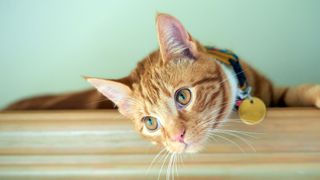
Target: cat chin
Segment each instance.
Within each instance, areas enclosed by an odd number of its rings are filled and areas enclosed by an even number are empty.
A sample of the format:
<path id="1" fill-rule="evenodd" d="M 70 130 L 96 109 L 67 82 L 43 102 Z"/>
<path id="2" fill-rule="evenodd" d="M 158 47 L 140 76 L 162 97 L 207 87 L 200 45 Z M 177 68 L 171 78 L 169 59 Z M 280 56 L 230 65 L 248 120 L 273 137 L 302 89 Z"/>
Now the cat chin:
<path id="1" fill-rule="evenodd" d="M 194 154 L 192 153 L 197 153 L 203 149 L 203 146 L 201 145 L 195 145 L 191 146 L 187 148 L 186 148 L 184 152 L 187 153 Z"/>
<path id="2" fill-rule="evenodd" d="M 187 147 L 186 147 L 184 152 L 187 153 L 197 153 L 203 149 L 204 147 L 205 141 L 206 143 L 206 138 L 202 139 L 199 139 L 198 141 L 188 144 Z"/>
<path id="3" fill-rule="evenodd" d="M 190 145 L 191 146 L 185 145 L 185 147 L 184 148 L 176 149 L 175 150 L 169 149 L 167 148 L 168 151 L 172 153 L 176 153 L 180 154 L 185 153 L 196 153 L 200 151 L 201 149 L 202 151 L 202 146 L 198 146 Z"/>
<path id="4" fill-rule="evenodd" d="M 186 144 L 182 143 L 179 144 L 174 147 L 173 146 L 169 147 L 167 147 L 167 150 L 172 153 L 197 153 L 203 149 L 205 140 L 200 140 L 198 141 Z"/>
<path id="5" fill-rule="evenodd" d="M 168 147 L 168 144 L 166 148 L 169 152 L 174 153 L 181 153 L 185 152 L 185 150 L 187 147 L 187 145 L 183 143 L 180 143 L 176 142 L 174 143 L 169 145 Z"/>

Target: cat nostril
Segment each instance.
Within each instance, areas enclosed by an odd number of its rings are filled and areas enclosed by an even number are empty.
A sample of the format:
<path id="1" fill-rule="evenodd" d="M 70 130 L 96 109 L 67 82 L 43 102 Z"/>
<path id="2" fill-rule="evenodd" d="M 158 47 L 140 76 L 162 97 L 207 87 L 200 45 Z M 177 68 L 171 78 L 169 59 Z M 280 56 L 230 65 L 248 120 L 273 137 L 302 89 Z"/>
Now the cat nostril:
<path id="1" fill-rule="evenodd" d="M 185 133 L 185 129 L 184 129 L 180 136 L 182 138 L 184 138 Z"/>
<path id="2" fill-rule="evenodd" d="M 175 141 L 184 142 L 184 140 L 185 132 L 186 132 L 184 128 L 181 132 L 182 133 L 177 134 L 173 139 Z"/>

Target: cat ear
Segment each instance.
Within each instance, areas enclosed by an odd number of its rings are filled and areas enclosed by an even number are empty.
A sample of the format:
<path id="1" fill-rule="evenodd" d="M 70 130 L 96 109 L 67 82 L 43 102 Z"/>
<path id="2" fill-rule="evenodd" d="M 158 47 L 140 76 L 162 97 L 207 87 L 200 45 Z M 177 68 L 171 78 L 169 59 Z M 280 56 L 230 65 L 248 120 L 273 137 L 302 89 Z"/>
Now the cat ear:
<path id="1" fill-rule="evenodd" d="M 119 82 L 103 79 L 97 78 L 85 77 L 85 79 L 101 93 L 118 106 L 120 112 L 125 115 L 129 115 L 128 114 L 130 110 L 130 96 L 132 92 L 130 88 L 126 85 Z"/>
<path id="2" fill-rule="evenodd" d="M 156 19 L 156 23 L 158 39 L 162 58 L 165 62 L 176 58 L 186 57 L 192 59 L 196 59 L 198 56 L 198 52 L 196 42 L 192 40 L 191 36 L 188 33 L 183 26 L 175 17 L 165 14 L 158 14 Z"/>

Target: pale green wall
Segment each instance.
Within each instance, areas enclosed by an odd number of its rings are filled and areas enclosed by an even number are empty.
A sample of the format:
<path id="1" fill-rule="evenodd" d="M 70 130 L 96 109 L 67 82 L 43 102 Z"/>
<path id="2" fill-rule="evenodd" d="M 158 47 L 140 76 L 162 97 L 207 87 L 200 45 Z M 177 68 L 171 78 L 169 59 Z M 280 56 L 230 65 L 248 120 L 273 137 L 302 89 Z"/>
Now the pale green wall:
<path id="1" fill-rule="evenodd" d="M 320 0 L 217 0 L 171 1 L 132 0 L 122 1 L 118 0 L 110 1 L 33 0 L 0 0 L 0 78 L 1 83 L 0 94 L 0 108 L 12 101 L 26 96 L 38 94 L 69 91 L 90 87 L 80 76 L 85 75 L 114 78 L 124 76 L 135 66 L 136 62 L 157 47 L 154 20 L 155 12 L 167 12 L 180 19 L 192 35 L 203 43 L 232 49 L 279 84 L 295 84 L 305 82 L 320 82 L 320 49 L 318 44 L 320 40 L 320 17 L 319 12 Z"/>

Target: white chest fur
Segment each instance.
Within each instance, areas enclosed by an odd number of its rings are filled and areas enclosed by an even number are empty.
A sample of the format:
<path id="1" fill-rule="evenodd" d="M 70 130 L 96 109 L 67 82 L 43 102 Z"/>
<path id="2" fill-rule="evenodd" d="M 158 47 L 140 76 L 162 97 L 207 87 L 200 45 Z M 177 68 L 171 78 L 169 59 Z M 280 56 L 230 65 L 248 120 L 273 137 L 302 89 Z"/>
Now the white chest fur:
<path id="1" fill-rule="evenodd" d="M 223 80 L 224 82 L 228 82 L 230 86 L 231 90 L 231 95 L 230 102 L 225 102 L 231 104 L 231 107 L 234 107 L 236 101 L 236 97 L 238 93 L 239 89 L 238 88 L 238 82 L 237 77 L 234 71 L 229 67 L 222 63 L 218 62 L 218 63 L 222 68 L 227 77 L 228 78 Z"/>

